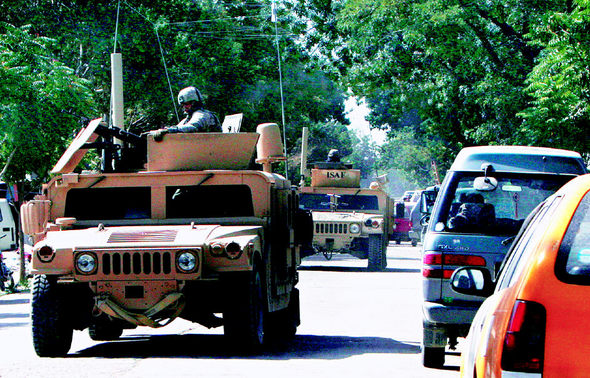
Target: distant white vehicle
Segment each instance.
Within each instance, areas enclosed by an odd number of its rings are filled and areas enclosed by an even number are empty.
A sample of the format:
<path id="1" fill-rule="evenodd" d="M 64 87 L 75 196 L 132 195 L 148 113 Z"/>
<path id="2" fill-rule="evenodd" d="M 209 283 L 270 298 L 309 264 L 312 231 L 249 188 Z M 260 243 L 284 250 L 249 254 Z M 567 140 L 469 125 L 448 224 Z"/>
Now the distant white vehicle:
<path id="1" fill-rule="evenodd" d="M 8 200 L 4 198 L 0 198 L 0 251 L 13 251 L 18 249 L 16 222 L 11 207 L 11 206 Z"/>

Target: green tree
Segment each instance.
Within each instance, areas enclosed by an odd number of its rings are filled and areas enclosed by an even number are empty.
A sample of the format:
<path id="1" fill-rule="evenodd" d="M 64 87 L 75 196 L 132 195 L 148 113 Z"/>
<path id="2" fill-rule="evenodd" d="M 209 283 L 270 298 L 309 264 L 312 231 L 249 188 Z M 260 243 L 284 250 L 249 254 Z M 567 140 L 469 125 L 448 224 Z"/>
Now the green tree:
<path id="1" fill-rule="evenodd" d="M 75 72 L 56 59 L 51 53 L 55 41 L 45 37 L 34 37 L 29 33 L 30 27 L 26 26 L 18 28 L 8 24 L 2 24 L 0 38 L 0 136 L 2 140 L 0 147 L 0 159 L 4 167 L 2 179 L 8 182 L 15 183 L 23 181 L 27 173 L 35 173 L 44 178 L 62 152 L 64 141 L 70 138 L 72 131 L 79 127 L 83 115 L 95 112 L 89 83 L 75 75 Z"/>
<path id="2" fill-rule="evenodd" d="M 178 122 L 179 110 L 175 110 L 176 92 L 189 85 L 197 86 L 204 94 L 206 105 L 223 119 L 226 114 L 244 113 L 243 131 L 253 131 L 260 122 L 275 122 L 282 124 L 281 103 L 276 39 L 277 35 L 281 55 L 288 151 L 292 149 L 304 126 L 318 122 L 344 122 L 343 90 L 319 70 L 304 64 L 309 55 L 293 36 L 305 25 L 301 22 L 294 22 L 287 9 L 279 9 L 278 25 L 270 21 L 271 8 L 269 2 L 219 2 L 207 0 L 116 1 L 112 0 L 97 0 L 90 3 L 86 0 L 43 2 L 26 2 L 22 0 L 8 0 L 0 4 L 0 20 L 10 21 L 19 27 L 30 22 L 30 35 L 53 39 L 55 43 L 43 46 L 45 53 L 62 62 L 64 67 L 72 67 L 73 75 L 86 80 L 89 95 L 96 105 L 93 109 L 81 109 L 77 113 L 92 118 L 110 113 L 110 54 L 115 50 L 123 55 L 126 120 L 127 126 L 136 133 Z M 70 133 L 79 127 L 69 125 Z"/>
<path id="3" fill-rule="evenodd" d="M 558 146 L 578 151 L 590 157 L 590 108 L 590 2 L 586 0 L 575 0 L 576 8 L 571 12 L 557 12 L 549 14 L 532 30 L 531 34 L 537 46 L 543 48 L 537 64 L 529 75 L 527 91 L 533 99 L 529 107 L 520 113 L 525 120 L 519 130 L 519 135 L 530 144 L 539 145 Z"/>
<path id="4" fill-rule="evenodd" d="M 313 29 L 333 35 L 333 41 L 345 41 L 339 47 L 316 39 L 309 42 L 321 49 L 323 62 L 329 61 L 333 69 L 328 71 L 338 73 L 344 86 L 350 87 L 356 96 L 364 96 L 372 110 L 371 125 L 388 130 L 392 139 L 409 141 L 406 133 L 411 132 L 418 144 L 415 149 L 406 148 L 406 153 L 415 155 L 410 160 L 422 161 L 424 153 L 430 155 L 428 160 L 436 160 L 443 173 L 461 148 L 478 144 L 517 144 L 525 142 L 517 131 L 521 128 L 522 119 L 516 115 L 526 107 L 529 99 L 525 90 L 527 76 L 532 70 L 543 47 L 532 43 L 531 30 L 550 14 L 568 11 L 570 2 L 566 0 L 539 1 L 535 0 L 496 0 L 481 2 L 466 0 L 422 0 L 410 2 L 399 0 L 346 0 L 337 2 L 320 0 L 301 0 L 299 10 L 315 22 Z M 319 15 L 323 13 L 330 15 L 324 23 Z M 408 125 L 407 118 L 419 120 Z M 387 157 L 397 152 L 382 154 Z M 416 171 L 409 165 L 408 172 Z"/>

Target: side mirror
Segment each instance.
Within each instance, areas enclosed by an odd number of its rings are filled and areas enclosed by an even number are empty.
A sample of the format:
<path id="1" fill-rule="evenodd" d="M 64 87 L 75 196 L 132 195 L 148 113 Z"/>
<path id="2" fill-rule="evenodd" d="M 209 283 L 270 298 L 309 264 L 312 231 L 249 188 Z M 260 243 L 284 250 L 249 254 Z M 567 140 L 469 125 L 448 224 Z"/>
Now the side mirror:
<path id="1" fill-rule="evenodd" d="M 423 192 L 420 197 L 420 212 L 423 214 L 429 214 L 430 212 L 430 210 L 428 204 L 428 200 L 427 195 Z"/>
<path id="2" fill-rule="evenodd" d="M 454 271 L 450 279 L 451 288 L 458 293 L 463 294 L 483 297 L 487 297 L 491 295 L 495 288 L 495 284 L 492 280 L 490 272 L 484 267 L 461 267 Z"/>

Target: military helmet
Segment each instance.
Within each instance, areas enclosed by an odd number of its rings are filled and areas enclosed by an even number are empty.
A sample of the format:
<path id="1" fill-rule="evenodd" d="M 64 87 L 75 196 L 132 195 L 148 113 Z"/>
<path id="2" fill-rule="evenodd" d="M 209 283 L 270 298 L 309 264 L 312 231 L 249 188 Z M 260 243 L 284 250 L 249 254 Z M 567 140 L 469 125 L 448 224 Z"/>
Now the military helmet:
<path id="1" fill-rule="evenodd" d="M 183 89 L 179 92 L 178 97 L 178 101 L 179 105 L 181 105 L 186 102 L 193 101 L 198 103 L 202 103 L 202 98 L 200 93 L 198 89 L 192 86 Z"/>
<path id="2" fill-rule="evenodd" d="M 339 150 L 335 149 L 331 149 L 328 154 L 327 161 L 330 162 L 340 162 L 340 155 Z"/>

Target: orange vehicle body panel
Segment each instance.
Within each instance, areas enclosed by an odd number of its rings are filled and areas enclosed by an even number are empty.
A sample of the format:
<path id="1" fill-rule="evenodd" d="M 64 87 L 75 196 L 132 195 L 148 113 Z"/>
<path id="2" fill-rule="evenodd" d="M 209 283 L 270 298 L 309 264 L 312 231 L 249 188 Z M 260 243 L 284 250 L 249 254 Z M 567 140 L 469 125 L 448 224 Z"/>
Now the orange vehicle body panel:
<path id="1" fill-rule="evenodd" d="M 476 342 L 478 351 L 476 355 L 475 370 L 477 377 L 502 377 L 501 361 L 504 338 L 515 301 L 520 300 L 538 302 L 546 308 L 546 320 L 544 362 L 542 376 L 547 377 L 576 377 L 587 376 L 590 369 L 590 345 L 589 341 L 590 330 L 587 326 L 590 315 L 590 286 L 570 284 L 561 281 L 556 277 L 555 268 L 557 253 L 571 219 L 584 195 L 590 190 L 590 175 L 584 175 L 571 181 L 555 194 L 563 195 L 546 228 L 542 229 L 537 228 L 534 232 L 543 234 L 536 241 L 536 245 L 526 247 L 535 249 L 527 258 L 525 267 L 518 276 L 511 278 L 517 282 L 507 288 L 496 293 L 485 301 L 497 301 L 486 313 L 486 323 L 483 328 L 490 327 L 489 336 L 484 335 Z M 462 366 L 461 376 L 471 376 L 466 367 Z"/>

